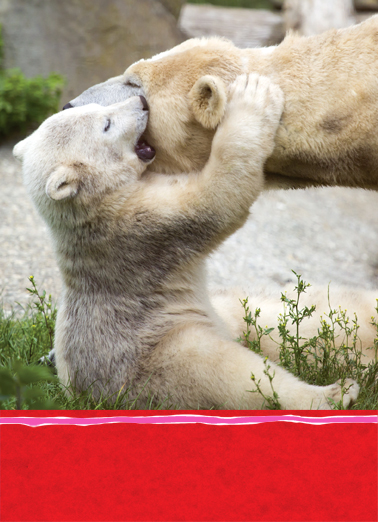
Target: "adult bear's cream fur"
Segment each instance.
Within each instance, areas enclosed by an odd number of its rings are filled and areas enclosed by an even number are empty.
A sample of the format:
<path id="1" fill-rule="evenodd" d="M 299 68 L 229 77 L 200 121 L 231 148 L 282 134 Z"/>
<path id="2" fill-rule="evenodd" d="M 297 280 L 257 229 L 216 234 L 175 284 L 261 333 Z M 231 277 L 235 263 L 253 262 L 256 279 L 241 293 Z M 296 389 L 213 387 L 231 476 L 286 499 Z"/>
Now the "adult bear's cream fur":
<path id="1" fill-rule="evenodd" d="M 336 348 L 344 346 L 352 347 L 355 343 L 355 349 L 349 351 L 349 358 L 360 357 L 362 363 L 366 365 L 377 360 L 374 347 L 377 330 L 372 320 L 377 321 L 376 309 L 378 292 L 341 287 L 330 286 L 329 295 L 326 287 L 309 287 L 300 297 L 300 309 L 316 305 L 316 310 L 312 313 L 311 318 L 305 318 L 300 327 L 300 335 L 305 339 L 309 339 L 317 335 L 317 329 L 321 329 L 321 320 L 325 320 L 330 327 L 331 323 L 329 318 L 330 308 L 337 311 L 346 311 L 346 316 L 349 320 L 348 328 L 352 328 L 356 314 L 358 326 L 357 336 L 354 340 L 354 333 L 347 337 L 344 329 L 336 322 L 333 316 Z M 281 342 L 277 325 L 277 318 L 284 312 L 283 303 L 276 291 L 265 289 L 259 292 L 240 288 L 232 288 L 225 290 L 219 290 L 212 295 L 212 303 L 219 316 L 226 322 L 233 334 L 234 338 L 239 338 L 246 329 L 246 324 L 240 312 L 240 299 L 248 296 L 248 306 L 253 313 L 258 307 L 261 311 L 258 323 L 262 326 L 276 326 L 269 336 L 262 336 L 261 341 L 262 353 L 272 361 L 279 361 Z M 283 290 L 289 299 L 296 300 L 297 296 L 296 292 L 290 287 Z M 290 319 L 287 325 L 290 335 L 296 336 L 296 326 Z M 318 355 L 323 354 L 321 346 L 317 346 Z M 257 338 L 252 327 L 251 338 Z M 312 347 L 311 352 L 316 351 Z"/>
<path id="2" fill-rule="evenodd" d="M 129 67 L 123 75 L 93 87 L 70 102 L 72 107 L 94 102 L 105 105 L 123 100 L 132 95 L 144 93 L 151 107 L 151 115 L 145 138 L 158 150 L 153 170 L 176 173 L 202 169 L 209 156 L 214 131 L 224 111 L 224 91 L 240 73 L 255 72 L 268 76 L 283 89 L 285 97 L 285 107 L 276 138 L 274 151 L 265 166 L 267 187 L 301 187 L 313 185 L 335 185 L 378 189 L 378 15 L 358 25 L 306 38 L 289 34 L 279 46 L 267 48 L 238 49 L 231 42 L 218 38 L 192 39 L 149 60 L 143 60 Z M 218 105 L 218 118 L 207 118 L 209 105 Z"/>
<path id="3" fill-rule="evenodd" d="M 146 105 L 138 96 L 106 108 L 93 105 L 59 113 L 51 117 L 33 134 L 15 147 L 14 154 L 22 160 L 25 183 L 39 211 L 51 229 L 64 286 L 63 298 L 58 311 L 55 342 L 58 376 L 65 385 L 70 381 L 79 391 L 93 384 L 93 394 L 118 394 L 122 389 L 130 387 L 130 398 L 138 397 L 142 408 L 152 395 L 159 402 L 170 396 L 173 403 L 183 408 L 262 408 L 263 401 L 251 379 L 252 371 L 266 396 L 272 393 L 265 371 L 264 359 L 233 340 L 232 334 L 211 305 L 206 289 L 204 266 L 205 256 L 246 220 L 251 205 L 261 191 L 263 184 L 263 164 L 273 150 L 275 134 L 283 107 L 282 91 L 267 79 L 256 75 L 243 75 L 235 82 L 223 120 L 215 135 L 210 158 L 203 171 L 174 176 L 146 174 L 146 164 L 138 158 L 134 148 L 147 123 Z M 358 384 L 348 379 L 346 383 L 347 393 L 342 397 L 340 384 L 321 387 L 306 384 L 272 362 L 270 372 L 275 372 L 274 385 L 283 409 L 329 408 L 328 398 L 348 404 L 358 396 Z"/>

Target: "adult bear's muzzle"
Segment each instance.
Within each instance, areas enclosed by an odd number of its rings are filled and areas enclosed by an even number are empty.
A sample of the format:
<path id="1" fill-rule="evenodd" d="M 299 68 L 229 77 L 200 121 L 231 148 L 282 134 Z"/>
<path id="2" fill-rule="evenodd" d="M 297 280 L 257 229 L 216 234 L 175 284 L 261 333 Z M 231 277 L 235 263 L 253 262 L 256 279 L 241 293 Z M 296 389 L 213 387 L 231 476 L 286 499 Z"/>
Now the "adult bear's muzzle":
<path id="1" fill-rule="evenodd" d="M 140 95 L 140 98 L 142 102 L 143 106 L 143 110 L 149 111 L 147 110 L 149 110 L 149 108 L 146 98 L 142 95 Z M 63 109 L 66 107 L 66 108 L 70 108 L 65 106 Z M 67 104 L 65 105 L 69 105 L 71 104 Z"/>
<path id="2" fill-rule="evenodd" d="M 125 101 L 130 97 L 139 96 L 146 96 L 143 88 L 126 82 L 123 75 L 108 80 L 100 84 L 94 85 L 72 100 L 63 106 L 63 110 L 75 107 L 86 105 L 92 103 L 98 104 L 102 106 L 106 106 Z"/>

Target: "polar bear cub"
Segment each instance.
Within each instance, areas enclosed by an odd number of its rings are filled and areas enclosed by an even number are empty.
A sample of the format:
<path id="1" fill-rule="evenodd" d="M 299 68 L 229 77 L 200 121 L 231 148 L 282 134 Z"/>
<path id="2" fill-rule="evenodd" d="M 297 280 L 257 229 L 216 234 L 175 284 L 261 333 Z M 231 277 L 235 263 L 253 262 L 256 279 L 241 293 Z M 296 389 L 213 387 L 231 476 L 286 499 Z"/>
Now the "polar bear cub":
<path id="1" fill-rule="evenodd" d="M 90 105 L 53 115 L 33 134 L 15 147 L 14 154 L 22 160 L 25 183 L 40 213 L 50 227 L 64 286 L 57 319 L 55 342 L 58 375 L 64 384 L 72 383 L 79 391 L 91 385 L 94 395 L 116 393 L 129 387 L 131 398 L 137 397 L 142 408 L 152 394 L 158 401 L 169 397 L 180 408 L 262 408 L 263 400 L 251 378 L 252 373 L 265 395 L 271 394 L 269 379 L 264 373 L 264 359 L 234 341 L 231 333 L 212 307 L 206 290 L 204 264 L 206 256 L 228 236 L 245 222 L 251 205 L 262 191 L 264 162 L 273 150 L 275 135 L 283 109 L 283 93 L 267 78 L 253 74 L 239 76 L 231 88 L 225 115 L 215 135 L 209 160 L 202 171 L 175 176 L 167 176 L 145 171 L 154 156 L 154 150 L 139 138 L 147 126 L 148 108 L 145 99 L 138 96 L 108 107 Z M 345 395 L 338 383 L 324 387 L 308 385 L 272 362 L 270 372 L 275 371 L 274 386 L 284 409 L 330 408 L 328 399 L 343 400 L 344 408 L 357 398 L 359 389 L 354 381 L 347 381 Z"/>

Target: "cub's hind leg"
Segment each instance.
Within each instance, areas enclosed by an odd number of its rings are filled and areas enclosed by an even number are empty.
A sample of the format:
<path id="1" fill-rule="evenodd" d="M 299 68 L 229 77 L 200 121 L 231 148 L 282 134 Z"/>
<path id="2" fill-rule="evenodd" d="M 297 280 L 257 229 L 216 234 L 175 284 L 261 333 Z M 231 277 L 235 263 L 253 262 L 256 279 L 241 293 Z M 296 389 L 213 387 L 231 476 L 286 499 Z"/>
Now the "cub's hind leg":
<path id="1" fill-rule="evenodd" d="M 267 367 L 263 358 L 235 342 L 219 336 L 214 327 L 192 323 L 172 330 L 156 347 L 144 368 L 145 374 L 151 376 L 149 383 L 152 392 L 159 395 L 161 399 L 170 395 L 173 403 L 182 408 L 207 409 L 211 408 L 232 409 L 260 409 L 266 406 L 263 396 L 256 391 L 256 386 L 251 378 L 252 373 L 265 396 L 272 396 L 272 390 L 268 376 L 264 373 Z M 274 373 L 273 386 L 278 395 L 280 404 L 283 409 L 330 409 L 329 398 L 338 403 L 342 396 L 341 386 L 337 383 L 325 387 L 309 385 L 269 360 L 270 374 Z M 349 381 L 343 400 L 344 409 L 358 397 L 359 386 L 353 381 Z"/>

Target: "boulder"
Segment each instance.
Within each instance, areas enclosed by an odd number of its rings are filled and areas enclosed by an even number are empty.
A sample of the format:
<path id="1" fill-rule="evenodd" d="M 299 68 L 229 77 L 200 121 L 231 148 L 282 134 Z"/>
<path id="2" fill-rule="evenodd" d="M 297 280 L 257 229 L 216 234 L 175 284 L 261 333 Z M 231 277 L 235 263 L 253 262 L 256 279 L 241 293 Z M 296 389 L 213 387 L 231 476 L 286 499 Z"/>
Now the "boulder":
<path id="1" fill-rule="evenodd" d="M 183 0 L 0 0 L 0 16 L 4 45 L 4 64 L 6 68 L 19 67 L 28 78 L 37 75 L 47 76 L 52 71 L 65 75 L 68 81 L 62 97 L 62 103 L 75 97 L 90 86 L 122 73 L 130 64 L 142 58 L 146 58 L 172 47 L 183 41 L 184 37 L 178 28 L 175 16 L 177 17 Z"/>
<path id="2" fill-rule="evenodd" d="M 184 3 L 184 0 L 160 0 L 160 1 L 167 10 L 177 19 L 179 18 L 180 12 L 182 7 Z"/>

